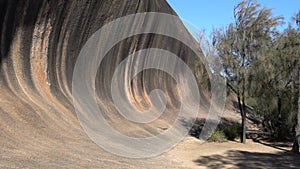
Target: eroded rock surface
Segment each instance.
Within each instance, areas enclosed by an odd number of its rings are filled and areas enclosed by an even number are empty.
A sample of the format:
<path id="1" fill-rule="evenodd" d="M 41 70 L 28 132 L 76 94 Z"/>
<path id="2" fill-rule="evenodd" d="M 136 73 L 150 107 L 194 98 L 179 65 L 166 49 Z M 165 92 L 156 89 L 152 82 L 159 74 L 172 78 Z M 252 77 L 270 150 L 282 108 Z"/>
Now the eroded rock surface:
<path id="1" fill-rule="evenodd" d="M 81 49 L 91 35 L 105 24 L 117 18 L 131 14 L 143 12 L 159 12 L 176 15 L 165 0 L 81 0 L 75 1 L 53 0 L 5 0 L 0 2 L 0 43 L 1 47 L 0 66 L 0 168 L 134 168 L 174 168 L 178 165 L 168 162 L 163 156 L 145 160 L 136 160 L 121 158 L 106 152 L 93 143 L 84 132 L 75 114 L 72 97 L 72 75 L 75 63 Z M 110 80 L 118 64 L 129 55 L 141 49 L 152 48 L 165 49 L 175 54 L 192 67 L 194 61 L 191 57 L 191 50 L 180 42 L 168 37 L 160 35 L 147 34 L 130 37 L 122 41 L 112 48 L 101 64 L 97 74 L 96 89 L 100 107 L 110 123 L 124 134 L 139 137 L 151 136 L 160 133 L 160 129 L 169 127 L 173 122 L 180 104 L 178 93 L 174 79 L 162 71 L 152 70 L 145 71 L 136 76 L 127 89 L 128 97 L 136 108 L 140 110 L 147 109 L 150 105 L 148 93 L 159 86 L 166 94 L 168 103 L 166 113 L 157 121 L 150 124 L 140 125 L 124 121 L 118 113 L 112 102 L 110 94 Z M 137 60 L 133 60 L 128 67 L 132 67 Z M 132 68 L 123 74 L 131 74 Z M 183 25 L 179 25 L 179 29 L 184 30 Z"/>

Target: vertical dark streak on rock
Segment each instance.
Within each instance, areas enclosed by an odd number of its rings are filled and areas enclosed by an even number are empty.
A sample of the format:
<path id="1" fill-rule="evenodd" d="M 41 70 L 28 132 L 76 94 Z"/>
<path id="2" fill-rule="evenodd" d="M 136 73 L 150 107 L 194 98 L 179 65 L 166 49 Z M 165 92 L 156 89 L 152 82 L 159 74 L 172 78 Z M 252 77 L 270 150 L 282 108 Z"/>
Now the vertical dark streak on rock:
<path id="1" fill-rule="evenodd" d="M 29 7 L 25 9 L 26 13 L 24 20 L 21 27 L 23 28 L 23 34 L 22 39 L 20 43 L 21 47 L 20 54 L 22 61 L 22 71 L 24 75 L 24 78 L 26 78 L 26 81 L 31 88 L 34 89 L 35 87 L 33 83 L 33 79 L 31 77 L 32 74 L 30 65 L 31 59 L 30 61 L 32 43 L 33 37 L 34 28 L 36 23 L 37 18 L 41 8 L 42 2 L 43 1 L 33 1 L 27 0 L 28 6 Z M 32 35 L 32 36 L 28 36 L 28 35 Z"/>
<path id="2" fill-rule="evenodd" d="M 14 6 L 17 6 L 17 0 L 13 0 L 9 1 L 2 1 L 0 5 L 0 25 L 1 23 L 0 30 L 0 43 L 1 47 L 0 56 L 0 69 L 1 67 L 2 60 L 8 56 L 8 53 L 10 49 L 10 46 L 12 42 L 12 37 L 14 34 L 15 29 L 13 26 L 15 22 L 14 23 L 15 15 L 16 10 L 12 9 Z"/>

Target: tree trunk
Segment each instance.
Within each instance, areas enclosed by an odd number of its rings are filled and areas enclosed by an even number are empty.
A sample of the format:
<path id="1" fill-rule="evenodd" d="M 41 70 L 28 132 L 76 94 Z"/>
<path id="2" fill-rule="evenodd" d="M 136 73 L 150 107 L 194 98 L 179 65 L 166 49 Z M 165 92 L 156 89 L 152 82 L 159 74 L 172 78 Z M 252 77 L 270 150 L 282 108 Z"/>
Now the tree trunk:
<path id="1" fill-rule="evenodd" d="M 300 134 L 300 67 L 298 70 L 299 75 L 298 73 L 299 79 L 299 86 L 298 101 L 298 108 L 297 119 L 297 123 L 295 129 L 295 137 L 292 151 L 298 154 L 299 154 L 299 150 Z"/>
<path id="2" fill-rule="evenodd" d="M 241 142 L 245 144 L 246 142 L 246 113 L 244 107 L 245 109 L 245 103 L 243 98 L 242 101 L 243 99 L 242 104 L 242 114 L 243 112 L 242 117 L 242 137 Z"/>
<path id="3" fill-rule="evenodd" d="M 243 67 L 242 76 L 242 93 L 241 97 L 242 101 L 241 111 L 242 121 L 242 128 L 241 143 L 246 143 L 246 120 L 245 103 L 245 85 L 246 79 L 245 64 L 246 56 L 245 52 L 245 48 L 243 48 L 242 63 L 242 69 Z M 243 35 L 245 39 L 245 32 L 244 30 L 244 35 Z"/>
<path id="4" fill-rule="evenodd" d="M 240 111 L 242 120 L 242 124 L 241 128 L 242 127 L 240 139 L 241 143 L 246 143 L 246 117 L 244 111 L 244 105 L 241 101 L 240 96 L 239 94 L 237 97 Z"/>
<path id="5" fill-rule="evenodd" d="M 277 97 L 277 105 L 278 111 L 277 109 L 278 113 L 278 119 L 275 124 L 275 128 L 276 127 L 274 131 L 275 131 L 276 137 L 280 139 L 283 139 L 283 134 L 281 130 L 283 126 L 282 127 L 283 123 L 282 115 L 281 111 L 282 107 L 282 100 L 280 92 L 278 92 Z"/>

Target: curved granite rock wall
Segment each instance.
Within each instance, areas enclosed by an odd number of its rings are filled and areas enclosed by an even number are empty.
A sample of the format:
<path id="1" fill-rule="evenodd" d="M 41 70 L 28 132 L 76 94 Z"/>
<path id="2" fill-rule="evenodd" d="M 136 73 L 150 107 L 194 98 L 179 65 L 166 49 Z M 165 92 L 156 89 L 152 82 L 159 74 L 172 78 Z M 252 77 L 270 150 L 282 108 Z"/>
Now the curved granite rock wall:
<path id="1" fill-rule="evenodd" d="M 109 156 L 114 156 L 104 152 L 93 143 L 89 139 L 83 131 L 74 112 L 71 95 L 72 89 L 72 75 L 75 63 L 81 48 L 92 34 L 106 23 L 120 17 L 139 12 L 161 12 L 176 15 L 165 0 L 81 0 L 75 1 L 53 0 L 7 0 L 0 2 L 0 86 L 0 167 L 45 167 L 49 168 L 66 167 L 77 167 L 110 166 Z M 118 114 L 112 103 L 110 92 L 110 80 L 114 71 L 120 62 L 135 51 L 141 49 L 158 47 L 170 51 L 179 56 L 182 60 L 191 65 L 194 61 L 190 58 L 192 51 L 176 40 L 160 35 L 147 34 L 134 36 L 120 42 L 109 52 L 101 64 L 97 74 L 96 86 L 100 107 L 112 125 L 125 134 L 140 137 L 158 134 L 160 128 L 167 128 L 173 121 L 179 105 L 175 81 L 165 73 L 157 70 L 147 70 L 135 77 L 128 89 L 128 98 L 135 107 L 142 110 L 150 106 L 148 95 L 151 90 L 158 87 L 165 91 L 168 99 L 168 110 L 162 118 L 153 124 L 141 125 L 128 122 L 121 122 Z M 160 78 L 164 80 L 152 80 Z"/>

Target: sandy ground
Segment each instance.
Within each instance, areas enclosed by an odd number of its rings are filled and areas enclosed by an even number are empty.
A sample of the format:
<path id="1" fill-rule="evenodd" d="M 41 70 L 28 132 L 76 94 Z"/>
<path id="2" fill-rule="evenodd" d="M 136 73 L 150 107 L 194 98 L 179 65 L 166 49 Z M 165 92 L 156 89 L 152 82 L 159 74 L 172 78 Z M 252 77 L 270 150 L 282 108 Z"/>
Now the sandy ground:
<path id="1" fill-rule="evenodd" d="M 189 168 L 300 168 L 300 156 L 291 153 L 287 151 L 268 146 L 258 143 L 254 142 L 251 140 L 247 140 L 247 144 L 242 144 L 238 142 L 232 142 L 232 141 L 221 143 L 202 143 L 198 140 L 196 138 L 188 137 L 181 143 L 170 151 L 165 154 L 164 155 L 174 162 L 178 163 L 184 167 Z M 289 150 L 289 147 L 284 149 Z"/>

